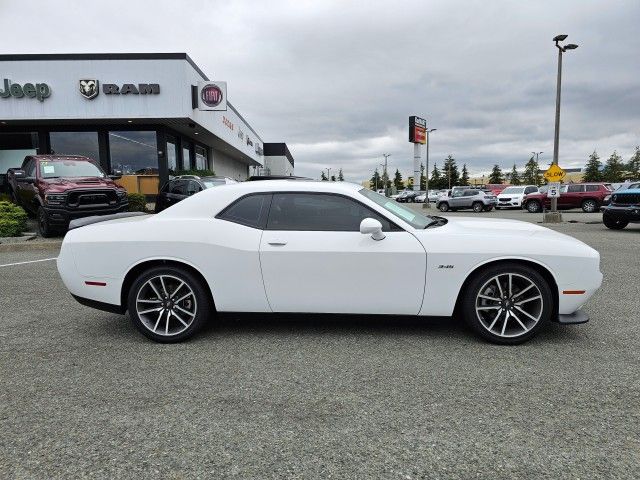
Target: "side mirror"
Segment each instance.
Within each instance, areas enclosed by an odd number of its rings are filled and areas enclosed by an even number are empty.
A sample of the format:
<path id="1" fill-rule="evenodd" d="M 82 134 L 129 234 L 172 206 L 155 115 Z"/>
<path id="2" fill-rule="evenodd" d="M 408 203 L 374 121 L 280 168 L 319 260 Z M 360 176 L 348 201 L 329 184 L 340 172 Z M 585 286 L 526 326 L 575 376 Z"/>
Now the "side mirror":
<path id="1" fill-rule="evenodd" d="M 112 172 L 112 174 L 108 176 L 111 180 L 116 180 L 121 178 L 122 176 L 122 171 L 117 169 L 113 169 Z"/>
<path id="2" fill-rule="evenodd" d="M 360 227 L 360 234 L 370 235 L 374 240 L 379 241 L 384 239 L 386 237 L 382 231 L 382 225 L 379 221 L 372 218 L 366 218 L 361 221 Z"/>

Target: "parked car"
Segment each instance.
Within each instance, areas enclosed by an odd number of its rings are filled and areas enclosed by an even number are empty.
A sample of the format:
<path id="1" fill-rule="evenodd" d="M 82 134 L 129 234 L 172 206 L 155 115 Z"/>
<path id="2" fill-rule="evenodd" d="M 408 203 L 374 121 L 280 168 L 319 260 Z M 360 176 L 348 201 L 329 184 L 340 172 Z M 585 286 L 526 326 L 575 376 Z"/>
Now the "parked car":
<path id="1" fill-rule="evenodd" d="M 611 184 L 612 189 L 614 193 L 618 193 L 628 189 L 636 189 L 640 188 L 640 181 L 627 181 L 623 183 L 617 183 Z M 611 198 L 611 193 L 605 199 L 605 205 L 609 203 Z"/>
<path id="2" fill-rule="evenodd" d="M 438 198 L 443 194 L 446 193 L 446 190 L 431 190 L 428 195 L 429 202 L 432 203 L 437 203 Z"/>
<path id="3" fill-rule="evenodd" d="M 107 176 L 94 160 L 85 156 L 59 155 L 32 155 L 25 158 L 20 169 L 8 169 L 7 176 L 9 193 L 13 201 L 24 208 L 28 213 L 37 217 L 38 223 L 38 230 L 41 236 L 48 237 L 66 230 L 70 221 L 74 219 L 96 215 L 106 215 L 128 211 L 127 190 L 113 182 L 119 175 Z"/>
<path id="4" fill-rule="evenodd" d="M 579 240 L 532 223 L 507 220 L 429 217 L 360 186 L 345 182 L 310 182 L 264 181 L 241 183 L 203 191 L 158 214 L 94 223 L 70 230 L 64 239 L 56 263 L 64 284 L 80 303 L 112 312 L 128 313 L 138 331 L 157 342 L 177 342 L 191 337 L 218 313 L 228 312 L 354 314 L 397 314 L 423 316 L 451 316 L 457 309 L 475 332 L 490 341 L 506 344 L 521 343 L 531 338 L 549 321 L 584 324 L 589 318 L 579 309 L 601 285 L 600 254 Z M 379 275 L 380 265 L 384 265 L 385 275 Z"/>
<path id="5" fill-rule="evenodd" d="M 473 209 L 476 213 L 484 211 L 491 211 L 497 204 L 496 196 L 479 189 L 454 190 L 451 197 L 439 197 L 437 207 L 441 212 L 454 211 L 461 209 Z"/>
<path id="6" fill-rule="evenodd" d="M 504 208 L 521 208 L 524 197 L 529 194 L 538 193 L 538 187 L 534 185 L 525 185 L 523 186 L 510 186 L 503 190 L 497 197 L 498 202 L 495 209 Z"/>
<path id="7" fill-rule="evenodd" d="M 615 191 L 611 197 L 611 203 L 607 206 L 603 208 L 603 222 L 606 227 L 611 229 L 618 230 L 625 228 L 630 223 L 640 223 L 640 184 L 636 184 L 630 188 Z"/>
<path id="8" fill-rule="evenodd" d="M 427 197 L 427 193 L 425 192 L 423 192 L 416 196 L 414 200 L 415 200 L 416 203 L 423 203 L 426 201 Z"/>
<path id="9" fill-rule="evenodd" d="M 395 200 L 398 202 L 403 203 L 412 203 L 416 201 L 416 197 L 422 193 L 425 193 L 421 191 L 407 190 L 403 190 L 398 196 Z"/>
<path id="10" fill-rule="evenodd" d="M 611 189 L 610 184 L 600 183 L 577 183 L 575 184 L 565 184 L 560 186 L 560 196 L 557 203 L 558 209 L 582 208 L 583 211 L 589 213 L 598 211 L 599 207 L 608 203 L 607 197 L 611 194 Z M 542 212 L 543 206 L 550 209 L 551 200 L 547 195 L 546 191 L 539 193 L 527 194 L 523 201 L 522 207 L 531 213 Z"/>
<path id="11" fill-rule="evenodd" d="M 205 189 L 222 185 L 239 183 L 234 180 L 227 177 L 202 177 L 191 175 L 175 176 L 161 188 L 156 199 L 155 210 L 156 214 L 171 206 Z"/>

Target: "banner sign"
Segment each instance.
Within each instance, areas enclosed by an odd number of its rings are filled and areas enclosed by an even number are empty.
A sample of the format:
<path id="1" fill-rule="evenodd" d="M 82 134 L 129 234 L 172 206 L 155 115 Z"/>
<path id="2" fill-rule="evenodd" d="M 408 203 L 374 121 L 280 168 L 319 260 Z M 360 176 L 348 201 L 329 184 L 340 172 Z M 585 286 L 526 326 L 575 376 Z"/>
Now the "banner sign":
<path id="1" fill-rule="evenodd" d="M 426 143 L 426 120 L 420 117 L 414 116 L 409 116 L 409 142 L 413 143 L 424 144 Z"/>
<path id="2" fill-rule="evenodd" d="M 227 81 L 211 81 L 209 82 L 199 82 L 198 87 L 198 109 L 208 111 L 227 111 Z"/>

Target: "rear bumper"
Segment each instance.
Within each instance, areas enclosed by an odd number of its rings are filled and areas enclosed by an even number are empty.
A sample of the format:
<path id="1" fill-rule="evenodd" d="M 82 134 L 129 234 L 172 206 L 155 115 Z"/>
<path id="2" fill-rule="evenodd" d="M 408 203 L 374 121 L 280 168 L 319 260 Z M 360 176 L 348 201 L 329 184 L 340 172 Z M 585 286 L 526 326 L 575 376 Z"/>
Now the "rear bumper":
<path id="1" fill-rule="evenodd" d="M 614 220 L 621 220 L 629 222 L 640 222 L 640 206 L 617 206 L 609 205 L 609 206 L 602 208 L 603 213 L 603 217 L 610 218 Z"/>
<path id="2" fill-rule="evenodd" d="M 109 215 L 128 211 L 128 203 L 124 203 L 117 206 L 117 207 L 92 209 L 70 210 L 60 208 L 44 207 L 50 225 L 54 227 L 67 227 L 70 221 L 74 219 L 100 215 Z"/>
<path id="3" fill-rule="evenodd" d="M 71 294 L 76 301 L 81 304 L 88 307 L 112 313 L 124 314 L 126 310 L 119 305 L 115 305 L 90 299 Z"/>

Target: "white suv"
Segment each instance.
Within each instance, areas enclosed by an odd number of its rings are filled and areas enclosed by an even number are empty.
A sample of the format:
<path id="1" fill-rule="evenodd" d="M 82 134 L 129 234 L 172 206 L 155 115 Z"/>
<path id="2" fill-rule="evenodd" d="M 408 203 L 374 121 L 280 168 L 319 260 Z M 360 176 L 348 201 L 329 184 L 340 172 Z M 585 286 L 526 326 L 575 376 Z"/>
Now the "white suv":
<path id="1" fill-rule="evenodd" d="M 538 192 L 538 187 L 533 185 L 526 185 L 522 186 L 510 186 L 503 190 L 497 197 L 498 202 L 495 209 L 506 208 L 521 208 L 524 197 L 529 194 Z"/>

